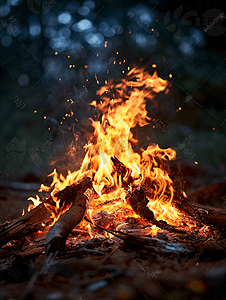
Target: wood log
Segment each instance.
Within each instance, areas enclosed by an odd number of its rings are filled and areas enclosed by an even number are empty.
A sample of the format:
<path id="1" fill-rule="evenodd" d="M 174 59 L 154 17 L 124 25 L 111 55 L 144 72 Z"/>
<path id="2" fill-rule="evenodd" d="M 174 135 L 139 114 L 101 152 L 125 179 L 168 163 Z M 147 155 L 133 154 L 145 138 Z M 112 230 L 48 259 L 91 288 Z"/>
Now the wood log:
<path id="1" fill-rule="evenodd" d="M 82 220 L 83 219 L 87 209 L 88 205 L 88 198 L 82 193 L 78 193 L 75 197 L 72 205 L 69 210 L 64 213 L 61 217 L 50 229 L 47 235 L 46 241 L 47 255 L 49 255 L 49 253 L 54 253 L 58 251 L 59 255 L 62 252 L 65 246 L 65 243 L 68 236 L 75 226 L 77 226 Z"/>
<path id="2" fill-rule="evenodd" d="M 138 187 L 138 188 L 133 189 L 132 194 L 131 193 L 129 199 L 129 203 L 133 209 L 135 213 L 141 217 L 142 218 L 154 224 L 156 220 L 154 216 L 154 214 L 147 206 L 147 205 L 149 201 L 146 196 L 142 188 Z"/>
<path id="3" fill-rule="evenodd" d="M 115 157 L 111 157 L 111 160 L 113 164 L 113 173 L 117 172 L 118 175 L 121 175 L 123 185 L 127 185 L 135 180 L 136 179 L 131 176 L 132 170 L 128 168 L 120 161 Z"/>
<path id="4" fill-rule="evenodd" d="M 172 202 L 172 204 L 182 212 L 183 212 L 190 218 L 198 223 L 208 225 L 212 225 L 216 227 L 222 228 L 226 228 L 226 209 L 213 208 L 189 201 L 189 199 L 183 196 L 179 196 L 179 193 L 175 193 L 175 196 Z M 169 225 L 165 222 L 156 220 L 153 213 L 147 206 L 149 200 L 145 197 L 152 199 L 154 195 L 154 185 L 149 182 L 144 182 L 144 183 L 139 191 L 135 189 L 132 195 L 129 200 L 130 204 L 134 210 L 138 215 L 159 227 L 171 231 L 184 232 L 184 228 L 179 228 Z M 129 169 L 115 157 L 110 157 L 113 163 L 113 167 L 114 171 L 122 175 L 122 179 L 126 176 L 127 179 L 125 180 L 124 185 L 132 184 L 133 179 L 130 174 L 131 173 Z M 167 198 L 167 191 L 166 192 L 166 200 Z"/>
<path id="5" fill-rule="evenodd" d="M 180 243 L 181 244 L 172 243 L 161 240 L 157 238 L 147 237 L 138 236 L 133 234 L 125 233 L 122 231 L 114 230 L 107 228 L 105 228 L 96 224 L 94 226 L 100 229 L 110 233 L 123 240 L 126 247 L 129 246 L 129 248 L 140 250 L 141 249 L 147 249 L 154 252 L 159 253 L 165 254 L 166 253 L 182 253 L 186 254 L 189 253 L 194 252 L 194 250 L 190 245 L 189 250 L 187 246 L 187 245 Z M 86 218 L 85 218 L 88 222 L 92 223 L 91 221 Z"/>
<path id="6" fill-rule="evenodd" d="M 226 230 L 226 209 L 215 208 L 203 205 L 189 201 L 189 199 L 184 197 L 179 198 L 181 199 L 173 199 L 173 200 L 172 204 L 182 212 L 183 212 L 188 216 L 192 218 L 196 221 L 207 225 L 212 225 L 219 228 L 225 228 Z"/>
<path id="7" fill-rule="evenodd" d="M 78 193 L 76 192 L 83 193 L 87 190 L 87 189 L 92 187 L 92 182 L 90 178 L 89 177 L 85 177 L 80 181 L 71 185 L 66 187 L 66 188 L 61 191 L 60 191 L 53 195 L 56 197 L 60 200 L 60 207 L 64 206 L 62 205 L 67 205 L 74 201 L 74 196 Z"/>
<path id="8" fill-rule="evenodd" d="M 51 220 L 51 210 L 56 213 L 56 204 L 51 197 L 41 199 L 42 203 L 29 212 L 24 215 L 10 221 L 6 221 L 6 222 L 0 225 L 0 247 L 12 240 L 18 239 L 25 236 L 43 229 Z M 88 178 L 84 178 L 78 183 L 72 184 L 71 186 L 67 186 L 64 190 L 57 192 L 54 196 L 58 199 L 65 199 L 62 201 L 60 201 L 60 207 L 64 207 L 72 202 L 74 198 L 78 191 L 83 192 L 88 188 L 92 187 L 92 181 Z"/>
<path id="9" fill-rule="evenodd" d="M 192 220 L 196 221 L 198 223 L 206 225 L 211 225 L 215 227 L 221 228 L 225 228 L 226 230 L 226 209 L 215 208 L 207 206 L 192 202 L 187 198 L 183 196 L 179 197 L 175 197 L 172 202 L 172 205 L 178 209 L 181 212 L 185 213 L 187 217 L 188 217 Z M 153 197 L 153 191 L 146 186 L 142 186 L 140 190 L 143 190 L 145 195 L 150 199 Z M 148 203 L 148 199 L 144 200 L 143 195 L 139 201 L 143 203 L 142 206 L 142 210 L 149 210 L 149 208 L 144 204 Z M 141 211 L 143 216 L 148 214 L 148 212 Z M 134 211 L 135 209 L 134 204 L 132 202 L 133 206 Z M 153 222 L 153 220 L 150 221 Z M 158 226 L 157 223 L 156 226 Z M 142 217 L 140 214 L 139 215 Z"/>
<path id="10" fill-rule="evenodd" d="M 170 232 L 184 233 L 187 232 L 189 233 L 189 227 L 187 231 L 185 228 L 177 227 L 167 224 L 167 222 L 162 220 L 156 220 L 156 219 L 153 212 L 149 209 L 147 205 L 149 201 L 145 194 L 143 190 L 139 185 L 137 188 L 133 189 L 133 190 L 128 199 L 128 201 L 131 206 L 137 215 L 139 215 L 141 218 L 146 220 L 152 224 L 162 229 L 167 230 Z"/>
<path id="11" fill-rule="evenodd" d="M 47 225 L 50 221 L 51 213 L 46 207 L 43 202 L 41 204 L 34 209 L 24 215 L 10 221 L 7 221 L 0 226 L 0 247 L 9 242 L 12 240 L 21 238 L 38 231 L 43 229 L 43 227 Z M 49 204 L 50 200 L 45 202 Z"/>
<path id="12" fill-rule="evenodd" d="M 114 156 L 115 157 L 111 157 L 112 165 L 113 163 L 113 171 L 111 174 L 112 177 L 116 172 L 118 177 L 121 175 L 122 187 L 126 187 L 136 179 L 138 179 L 131 176 L 132 170 L 128 168 L 120 161 Z M 108 186 L 104 187 L 101 193 L 102 195 L 110 193 L 114 191 L 118 188 L 116 185 L 111 185 L 113 186 Z M 99 198 L 99 195 L 94 191 L 93 197 L 92 198 L 94 199 Z"/>

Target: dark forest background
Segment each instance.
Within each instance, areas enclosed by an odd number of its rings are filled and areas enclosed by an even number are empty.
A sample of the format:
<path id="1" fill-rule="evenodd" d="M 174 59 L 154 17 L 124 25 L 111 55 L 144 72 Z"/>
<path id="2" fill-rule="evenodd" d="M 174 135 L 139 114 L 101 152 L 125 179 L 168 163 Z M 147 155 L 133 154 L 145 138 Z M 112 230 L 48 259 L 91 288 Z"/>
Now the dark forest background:
<path id="1" fill-rule="evenodd" d="M 204 165 L 219 178 L 225 179 L 226 169 L 225 140 L 226 126 L 226 102 L 225 98 L 226 88 L 226 57 L 226 21 L 222 1 L 190 1 L 186 4 L 181 1 L 120 1 L 116 0 L 104 1 L 71 1 L 9 0 L 0 2 L 0 65 L 1 87 L 0 110 L 1 117 L 0 154 L 0 180 L 35 182 L 43 181 L 53 168 L 62 166 L 61 158 L 68 157 L 69 161 L 64 162 L 64 171 L 70 166 L 72 172 L 78 167 L 76 150 L 67 155 L 67 147 L 72 143 L 78 148 L 84 137 L 91 129 L 88 119 L 93 113 L 88 104 L 94 99 L 98 100 L 96 92 L 106 79 L 125 77 L 127 68 L 137 65 L 146 66 L 150 74 L 156 69 L 159 76 L 170 81 L 171 85 L 170 92 L 166 97 L 158 96 L 159 107 L 157 111 L 149 111 L 149 115 L 153 118 L 150 126 L 134 130 L 134 134 L 140 137 L 140 146 L 146 146 L 148 142 L 159 143 L 160 147 L 173 147 L 177 152 L 177 156 L 185 158 L 193 164 L 197 162 Z M 157 64 L 154 70 L 152 64 Z M 56 164 L 50 162 L 57 160 Z"/>

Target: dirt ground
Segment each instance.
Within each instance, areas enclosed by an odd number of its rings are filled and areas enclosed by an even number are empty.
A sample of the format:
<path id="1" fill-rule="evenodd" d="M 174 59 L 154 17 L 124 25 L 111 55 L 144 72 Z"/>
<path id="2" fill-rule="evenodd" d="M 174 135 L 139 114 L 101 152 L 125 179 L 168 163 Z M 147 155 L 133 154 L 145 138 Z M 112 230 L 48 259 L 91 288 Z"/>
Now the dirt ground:
<path id="1" fill-rule="evenodd" d="M 87 235 L 80 235 L 76 233 L 72 233 L 66 244 L 66 247 L 60 258 L 56 258 L 53 262 L 48 273 L 42 276 L 36 276 L 46 262 L 45 247 L 45 235 L 32 241 L 26 238 L 22 244 L 9 244 L 0 248 L 0 299 L 32 299 L 36 300 L 43 299 L 49 300 L 54 299 L 74 299 L 78 300 L 93 299 L 149 299 L 180 300 L 189 299 L 194 300 L 203 299 L 226 299 L 226 243 L 215 240 L 206 247 L 198 245 L 195 252 L 184 251 L 178 253 L 159 251 L 155 249 L 144 249 L 140 246 L 127 245 L 117 237 L 110 239 L 101 234 L 92 239 Z M 0 194 L 0 216 L 1 222 L 18 217 L 28 205 L 27 197 L 36 195 L 35 189 L 18 189 L 6 187 L 1 187 Z M 208 195 L 199 192 L 199 197 L 195 200 L 207 204 L 215 198 L 221 199 L 221 205 L 224 206 L 224 191 L 220 190 L 221 185 L 210 189 Z M 198 177 L 209 183 L 216 184 L 216 180 L 208 175 L 200 177 L 200 171 Z M 197 179 L 193 185 L 189 183 L 188 188 L 193 192 L 201 183 Z M 158 239 L 167 241 L 166 235 L 158 235 Z M 184 172 L 194 172 L 187 167 Z M 35 277 L 35 283 L 30 284 Z"/>

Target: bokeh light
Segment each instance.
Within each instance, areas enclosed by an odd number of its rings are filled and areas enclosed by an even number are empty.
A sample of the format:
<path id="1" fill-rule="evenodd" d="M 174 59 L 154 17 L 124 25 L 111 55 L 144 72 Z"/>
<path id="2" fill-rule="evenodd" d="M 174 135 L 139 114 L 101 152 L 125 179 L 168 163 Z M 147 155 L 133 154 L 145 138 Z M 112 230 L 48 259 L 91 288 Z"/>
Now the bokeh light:
<path id="1" fill-rule="evenodd" d="M 77 23 L 73 25 L 73 29 L 74 29 L 79 32 L 81 32 L 85 30 L 91 29 L 93 26 L 92 22 L 87 19 L 83 19 L 81 20 Z"/>
<path id="2" fill-rule="evenodd" d="M 35 37 L 40 35 L 41 33 L 41 26 L 38 24 L 34 24 L 36 25 L 31 25 L 29 29 L 29 32 L 31 36 Z"/>
<path id="3" fill-rule="evenodd" d="M 10 6 L 6 5 L 0 5 L 0 17 L 4 17 L 8 15 L 10 12 Z"/>
<path id="4" fill-rule="evenodd" d="M 88 43 L 94 47 L 98 47 L 103 43 L 104 39 L 103 35 L 100 33 L 87 33 L 89 34 L 85 35 L 85 39 L 87 43 Z"/>
<path id="5" fill-rule="evenodd" d="M 135 40 L 137 44 L 138 45 L 142 47 L 146 46 L 147 41 L 146 37 L 142 34 L 136 34 L 135 36 Z"/>
<path id="6" fill-rule="evenodd" d="M 90 12 L 90 11 L 89 7 L 85 6 L 80 6 L 78 9 L 78 13 L 83 16 L 85 16 L 89 14 Z"/>
<path id="7" fill-rule="evenodd" d="M 62 24 L 68 24 L 70 23 L 72 18 L 70 13 L 66 12 L 62 13 L 58 16 L 58 22 Z"/>
<path id="8" fill-rule="evenodd" d="M 11 36 L 6 36 L 1 39 L 1 44 L 5 47 L 9 47 L 11 45 L 12 41 L 12 40 Z"/>
<path id="9" fill-rule="evenodd" d="M 18 78 L 18 82 L 20 86 L 24 86 L 28 85 L 29 81 L 29 76 L 26 74 L 21 74 Z"/>
<path id="10" fill-rule="evenodd" d="M 84 0 L 83 5 L 87 7 L 91 10 L 93 10 L 95 7 L 95 2 L 93 1 L 87 1 L 89 0 L 85 1 Z"/>

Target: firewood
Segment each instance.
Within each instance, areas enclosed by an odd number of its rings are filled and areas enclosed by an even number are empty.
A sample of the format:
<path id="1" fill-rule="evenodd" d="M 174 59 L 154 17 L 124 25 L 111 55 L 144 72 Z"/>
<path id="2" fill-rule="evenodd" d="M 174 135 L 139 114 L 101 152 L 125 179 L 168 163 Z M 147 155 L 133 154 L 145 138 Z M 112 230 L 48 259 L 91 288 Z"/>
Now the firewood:
<path id="1" fill-rule="evenodd" d="M 77 192 L 82 193 L 84 193 L 87 189 L 92 187 L 92 182 L 90 178 L 89 177 L 85 177 L 80 181 L 71 185 L 68 186 L 61 191 L 58 192 L 54 194 L 54 197 L 57 197 L 60 201 L 60 206 L 71 204 L 71 200 L 72 202 L 74 200 L 73 196 L 77 194 Z"/>
<path id="2" fill-rule="evenodd" d="M 139 236 L 131 234 L 125 233 L 122 231 L 113 230 L 108 228 L 105 228 L 96 224 L 92 224 L 96 227 L 112 234 L 124 241 L 125 246 L 130 248 L 133 249 L 139 249 L 141 248 L 150 250 L 148 251 L 152 251 L 163 254 L 168 253 L 181 253 L 185 254 L 194 252 L 194 249 L 190 247 L 189 248 L 183 244 L 170 243 L 159 239 L 158 238 L 146 237 Z M 90 220 L 85 217 L 85 218 L 88 222 L 92 223 Z"/>
<path id="3" fill-rule="evenodd" d="M 162 220 L 156 220 L 153 212 L 149 209 L 147 205 L 149 201 L 145 194 L 143 190 L 139 185 L 137 188 L 133 189 L 132 193 L 130 193 L 130 198 L 129 196 L 128 201 L 131 206 L 137 215 L 146 220 L 152 224 L 162 229 L 168 230 L 169 232 L 173 232 L 182 233 L 186 232 L 186 229 L 170 225 L 166 222 Z"/>
<path id="4" fill-rule="evenodd" d="M 120 161 L 114 156 L 115 157 L 111 157 L 111 159 L 113 166 L 113 172 L 111 173 L 112 177 L 116 172 L 118 177 L 121 176 L 122 186 L 122 187 L 126 188 L 131 183 L 138 178 L 134 178 L 131 176 L 132 170 L 128 168 Z M 108 186 L 104 187 L 101 193 L 102 195 L 110 193 L 116 190 L 117 188 L 117 186 L 113 185 L 112 186 Z M 95 199 L 99 197 L 99 196 L 95 191 L 92 198 Z"/>
<path id="5" fill-rule="evenodd" d="M 68 236 L 75 226 L 77 226 L 82 220 L 86 212 L 88 205 L 88 199 L 85 195 L 80 193 L 81 194 L 76 195 L 73 203 L 69 210 L 63 214 L 59 220 L 51 227 L 47 235 L 46 242 L 47 254 L 52 253 L 59 252 L 59 254 L 62 252 L 65 246 L 65 242 Z"/>
<path id="6" fill-rule="evenodd" d="M 0 226 L 0 246 L 2 246 L 8 242 L 15 239 L 20 239 L 18 238 L 24 237 L 34 232 L 36 232 L 43 229 L 43 227 L 47 225 L 50 220 L 51 214 L 51 213 L 46 207 L 43 202 L 41 204 L 34 209 L 22 216 L 10 221 L 7 221 Z"/>
<path id="7" fill-rule="evenodd" d="M 56 213 L 56 204 L 51 197 L 41 199 L 42 203 L 24 215 L 10 221 L 6 221 L 6 222 L 0 225 L 0 247 L 12 240 L 21 238 L 38 231 L 41 230 L 48 225 L 51 220 L 51 210 Z M 89 178 L 84 178 L 78 183 L 72 184 L 71 186 L 67 186 L 64 190 L 58 192 L 53 196 L 60 200 L 60 207 L 64 207 L 71 204 L 74 198 L 78 191 L 83 192 L 87 189 L 91 187 L 92 183 Z"/>
<path id="8" fill-rule="evenodd" d="M 187 215 L 191 217 L 198 222 L 200 222 L 207 225 L 213 225 L 213 226 L 226 229 L 226 209 L 215 208 L 203 205 L 189 201 L 189 199 L 184 197 L 179 198 L 181 199 L 173 199 L 173 200 L 172 204 Z"/>
<path id="9" fill-rule="evenodd" d="M 113 173 L 116 172 L 117 172 L 119 176 L 120 174 L 122 178 L 122 182 L 125 186 L 134 181 L 134 178 L 131 176 L 132 170 L 128 168 L 120 161 L 115 156 L 110 158 L 113 164 Z"/>
<path id="10" fill-rule="evenodd" d="M 215 227 L 221 228 L 225 228 L 226 230 L 226 211 L 225 209 L 215 208 L 207 206 L 192 202 L 187 198 L 183 196 L 179 197 L 174 197 L 172 204 L 175 207 L 186 214 L 186 216 L 198 223 L 207 225 L 211 225 Z M 142 186 L 142 190 L 143 189 L 146 196 L 151 199 L 153 197 L 153 193 L 152 189 L 147 187 L 148 186 Z M 147 206 L 146 209 L 144 204 L 142 204 L 142 206 L 145 211 L 149 209 L 148 208 Z M 142 215 L 147 214 L 147 212 L 142 211 Z M 140 201 L 145 201 L 142 197 Z M 146 201 L 148 204 L 148 199 Z M 157 223 L 156 226 L 158 226 Z"/>
<path id="11" fill-rule="evenodd" d="M 130 197 L 129 198 L 129 203 L 133 209 L 135 213 L 141 217 L 142 218 L 154 224 L 156 220 L 155 219 L 154 214 L 147 206 L 147 205 L 149 201 L 145 195 L 145 194 L 142 188 L 139 187 L 134 189 Z"/>

